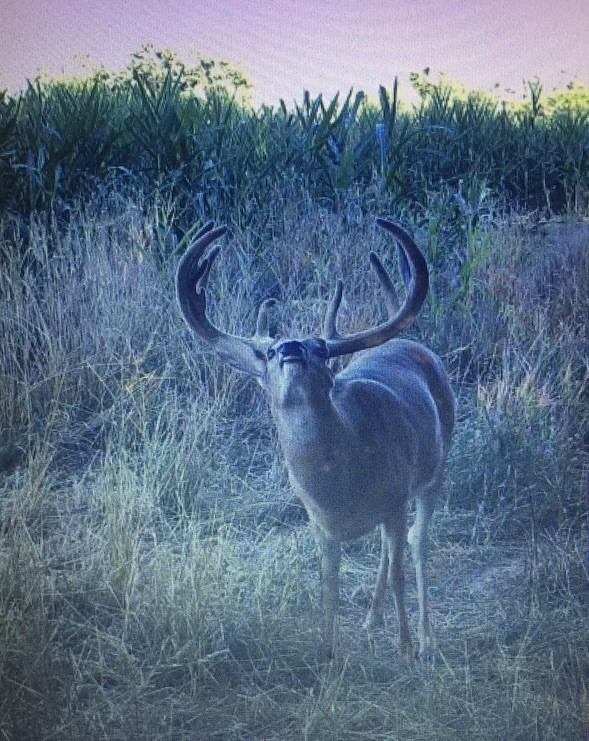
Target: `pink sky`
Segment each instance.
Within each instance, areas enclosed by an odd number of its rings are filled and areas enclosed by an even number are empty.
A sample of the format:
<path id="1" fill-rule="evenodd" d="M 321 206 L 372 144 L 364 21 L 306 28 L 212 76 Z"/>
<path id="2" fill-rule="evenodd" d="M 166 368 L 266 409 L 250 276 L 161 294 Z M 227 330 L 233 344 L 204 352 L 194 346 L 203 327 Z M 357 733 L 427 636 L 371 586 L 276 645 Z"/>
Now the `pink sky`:
<path id="1" fill-rule="evenodd" d="M 467 0 L 287 0 L 159 0 L 0 0 L 0 86 L 16 90 L 43 68 L 52 76 L 79 70 L 74 58 L 79 53 L 114 71 L 127 65 L 130 54 L 149 42 L 160 48 L 172 48 L 187 58 L 192 50 L 237 64 L 254 84 L 254 100 L 275 103 L 281 97 L 300 100 L 303 89 L 330 94 L 353 86 L 375 95 L 380 82 L 389 88 L 396 74 L 406 83 L 409 72 L 428 66 L 472 87 L 490 90 L 496 82 L 523 92 L 522 80 L 538 76 L 548 87 L 563 86 L 574 77 L 589 85 L 589 0 Z"/>

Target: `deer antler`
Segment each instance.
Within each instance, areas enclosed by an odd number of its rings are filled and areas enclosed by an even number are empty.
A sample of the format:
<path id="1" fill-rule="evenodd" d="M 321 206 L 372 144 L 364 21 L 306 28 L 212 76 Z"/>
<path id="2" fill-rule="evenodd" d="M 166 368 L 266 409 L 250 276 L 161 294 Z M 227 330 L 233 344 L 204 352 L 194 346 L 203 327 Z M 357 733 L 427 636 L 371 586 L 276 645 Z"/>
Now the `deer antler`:
<path id="1" fill-rule="evenodd" d="M 229 364 L 250 375 L 259 376 L 263 373 L 265 352 L 271 340 L 268 328 L 268 311 L 274 302 L 273 298 L 262 302 L 258 310 L 256 333 L 250 338 L 240 337 L 223 332 L 211 322 L 207 314 L 207 298 L 206 287 L 211 268 L 220 250 L 220 246 L 215 246 L 205 255 L 207 248 L 228 231 L 226 226 L 214 228 L 213 222 L 208 222 L 195 236 L 193 241 L 182 258 L 178 267 L 176 279 L 177 298 L 184 318 L 195 334 L 213 346 Z"/>
<path id="2" fill-rule="evenodd" d="M 400 309 L 396 311 L 397 301 L 396 292 L 389 275 L 374 252 L 370 252 L 370 263 L 378 278 L 391 316 L 387 321 L 375 327 L 344 337 L 337 332 L 336 319 L 343 295 L 343 283 L 338 281 L 324 320 L 323 331 L 330 357 L 334 357 L 359 351 L 383 344 L 411 325 L 426 297 L 429 285 L 429 276 L 426 262 L 411 236 L 400 226 L 388 219 L 378 218 L 377 224 L 392 234 L 397 239 L 401 261 L 401 268 L 408 292 L 404 302 Z"/>

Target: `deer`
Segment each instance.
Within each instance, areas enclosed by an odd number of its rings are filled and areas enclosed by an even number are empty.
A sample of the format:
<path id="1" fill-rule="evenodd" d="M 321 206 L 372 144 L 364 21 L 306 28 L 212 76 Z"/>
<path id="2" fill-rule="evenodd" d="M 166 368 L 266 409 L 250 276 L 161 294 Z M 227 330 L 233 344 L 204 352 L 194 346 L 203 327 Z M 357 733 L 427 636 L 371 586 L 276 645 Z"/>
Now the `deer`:
<path id="1" fill-rule="evenodd" d="M 304 506 L 318 542 L 320 555 L 323 653 L 332 659 L 336 650 L 340 563 L 342 542 L 358 538 L 381 526 L 381 553 L 374 592 L 364 626 L 373 647 L 376 633 L 383 628 L 386 586 L 390 582 L 396 610 L 401 655 L 411 660 L 414 654 L 405 602 L 404 545 L 408 541 L 415 566 L 418 609 L 418 656 L 429 657 L 436 647 L 429 614 L 426 563 L 428 528 L 439 493 L 455 420 L 456 400 L 440 357 L 417 341 L 396 337 L 413 323 L 426 298 L 429 286 L 429 274 L 425 258 L 408 232 L 390 218 L 377 218 L 376 223 L 395 238 L 406 295 L 400 309 L 391 277 L 374 251 L 368 255 L 387 307 L 386 321 L 348 335 L 339 334 L 337 318 L 344 290 L 342 279 L 337 280 L 325 313 L 321 335 L 302 338 L 275 337 L 268 321 L 275 299 L 267 299 L 258 306 L 255 334 L 249 338 L 228 334 L 213 324 L 207 314 L 207 281 L 221 247 L 214 243 L 227 232 L 227 227 L 207 223 L 196 234 L 179 263 L 176 276 L 176 296 L 182 314 L 190 329 L 229 365 L 257 380 L 266 392 L 292 488 Z M 353 356 L 344 368 L 335 374 L 330 361 L 343 356 Z M 408 503 L 415 500 L 414 522 L 408 530 Z"/>

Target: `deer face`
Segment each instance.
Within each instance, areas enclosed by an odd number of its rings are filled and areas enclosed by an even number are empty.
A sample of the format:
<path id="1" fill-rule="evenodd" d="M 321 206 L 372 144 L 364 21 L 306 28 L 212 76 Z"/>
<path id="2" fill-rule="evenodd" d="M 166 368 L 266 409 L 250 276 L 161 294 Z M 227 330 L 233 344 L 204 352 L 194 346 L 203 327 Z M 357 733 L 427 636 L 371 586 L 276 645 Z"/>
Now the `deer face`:
<path id="1" fill-rule="evenodd" d="M 273 343 L 266 352 L 266 367 L 262 382 L 270 396 L 273 408 L 280 409 L 299 404 L 304 404 L 317 397 L 327 397 L 333 385 L 334 376 L 327 364 L 329 353 L 325 340 L 316 337 L 303 340 L 289 340 L 281 339 Z"/>

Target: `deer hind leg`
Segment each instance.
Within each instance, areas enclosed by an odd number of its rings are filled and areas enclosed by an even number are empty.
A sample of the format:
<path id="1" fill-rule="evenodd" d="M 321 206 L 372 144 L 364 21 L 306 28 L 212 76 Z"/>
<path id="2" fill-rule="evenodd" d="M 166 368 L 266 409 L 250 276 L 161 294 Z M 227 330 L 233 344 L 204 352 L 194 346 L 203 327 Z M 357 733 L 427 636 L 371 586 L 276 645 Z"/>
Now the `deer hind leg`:
<path id="1" fill-rule="evenodd" d="M 384 627 L 384 603 L 389 575 L 389 551 L 388 536 L 386 531 L 384 525 L 380 525 L 380 559 L 372 603 L 364 624 L 364 628 L 368 631 L 368 635 L 371 639 L 377 630 Z"/>
<path id="2" fill-rule="evenodd" d="M 384 605 L 389 569 L 389 553 L 388 536 L 384 526 L 385 525 L 381 525 L 381 552 L 376 584 L 370 609 L 364 623 L 364 628 L 367 630 L 369 638 L 372 643 L 375 632 L 379 629 L 384 627 Z"/>
<path id="3" fill-rule="evenodd" d="M 428 527 L 434 508 L 434 499 L 430 490 L 417 495 L 415 521 L 409 530 L 407 538 L 411 551 L 415 567 L 418 603 L 419 608 L 418 629 L 419 651 L 420 656 L 426 655 L 435 649 L 435 639 L 429 618 L 426 564 Z"/>

